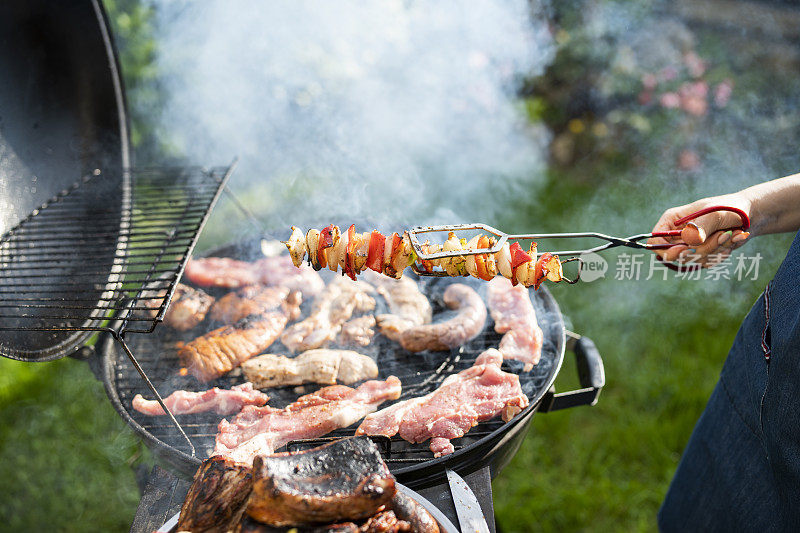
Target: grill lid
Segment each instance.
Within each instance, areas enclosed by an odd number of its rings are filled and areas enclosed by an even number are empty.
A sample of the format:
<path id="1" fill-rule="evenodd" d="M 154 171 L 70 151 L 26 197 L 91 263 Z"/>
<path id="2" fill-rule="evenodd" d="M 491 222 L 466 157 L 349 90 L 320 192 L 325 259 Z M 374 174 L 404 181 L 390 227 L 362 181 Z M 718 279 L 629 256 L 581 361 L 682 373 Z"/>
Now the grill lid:
<path id="1" fill-rule="evenodd" d="M 102 5 L 96 0 L 52 3 L 45 0 L 13 0 L 0 3 L 0 119 L 0 329 L 10 329 L 20 325 L 9 317 L 18 314 L 50 316 L 49 312 L 34 305 L 43 302 L 67 304 L 66 288 L 80 296 L 83 307 L 94 308 L 101 301 L 112 273 L 125 201 L 129 201 L 129 183 L 121 169 L 129 166 L 126 106 L 115 50 Z M 54 359 L 72 352 L 91 332 L 80 330 L 97 324 L 99 314 L 89 311 L 75 314 L 78 318 L 48 323 L 50 331 L 26 332 L 0 331 L 0 355 L 34 361 Z M 100 228 L 104 249 L 87 257 L 86 239 Z M 40 211 L 54 216 L 36 218 L 31 213 L 52 198 L 50 205 Z M 95 276 L 80 275 L 90 262 Z M 37 291 L 23 293 L 35 284 Z M 24 324 L 33 325 L 34 319 L 27 318 Z"/>

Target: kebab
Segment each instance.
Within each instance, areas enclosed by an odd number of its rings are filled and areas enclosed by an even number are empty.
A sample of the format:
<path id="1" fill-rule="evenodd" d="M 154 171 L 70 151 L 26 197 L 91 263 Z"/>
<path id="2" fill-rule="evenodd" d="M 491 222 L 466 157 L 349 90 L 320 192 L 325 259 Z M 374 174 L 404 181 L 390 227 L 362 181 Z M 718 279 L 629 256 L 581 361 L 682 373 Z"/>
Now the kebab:
<path id="1" fill-rule="evenodd" d="M 497 243 L 494 237 L 485 235 L 476 235 L 469 240 L 458 237 L 451 231 L 443 244 L 431 244 L 426 241 L 420 248 L 426 254 L 464 251 L 465 255 L 426 260 L 419 259 L 408 233 L 399 234 L 395 232 L 386 236 L 377 231 L 357 233 L 353 224 L 343 233 L 336 225 L 329 225 L 321 230 L 311 229 L 306 233 L 293 226 L 290 238 L 285 243 L 295 266 L 300 267 L 306 256 L 309 263 L 316 270 L 327 268 L 335 272 L 340 270 L 352 279 L 367 269 L 398 279 L 409 266 L 422 273 L 442 272 L 450 276 L 471 276 L 488 281 L 499 275 L 511 280 L 512 284 L 520 284 L 537 289 L 546 278 L 555 283 L 564 279 L 560 257 L 547 252 L 538 255 L 536 242 L 532 242 L 526 252 L 518 242 L 505 242 L 497 253 L 474 254 L 476 250 L 489 249 Z"/>

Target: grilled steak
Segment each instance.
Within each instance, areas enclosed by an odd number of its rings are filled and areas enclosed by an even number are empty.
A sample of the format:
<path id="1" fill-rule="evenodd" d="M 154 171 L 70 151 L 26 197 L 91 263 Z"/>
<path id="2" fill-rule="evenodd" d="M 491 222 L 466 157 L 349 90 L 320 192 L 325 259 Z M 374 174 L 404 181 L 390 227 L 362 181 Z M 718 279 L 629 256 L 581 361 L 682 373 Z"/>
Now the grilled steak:
<path id="1" fill-rule="evenodd" d="M 392 340 L 399 341 L 401 333 L 410 328 L 430 323 L 432 318 L 432 312 L 430 304 L 427 298 L 419 289 L 418 284 L 409 278 L 393 279 L 367 270 L 364 274 L 364 279 L 376 287 L 377 291 L 386 301 L 389 307 L 390 313 L 378 315 L 376 319 L 380 332 Z"/>
<path id="2" fill-rule="evenodd" d="M 284 287 L 302 292 L 304 297 L 309 298 L 314 296 L 321 291 L 324 286 L 322 279 L 314 270 L 306 266 L 294 267 L 289 256 L 263 258 L 252 263 L 228 258 L 220 258 L 214 257 L 191 259 L 186 263 L 185 276 L 194 284 L 206 287 L 238 288 L 250 285 L 261 284 Z"/>
<path id="3" fill-rule="evenodd" d="M 207 381 L 218 378 L 238 366 L 244 361 L 258 354 L 267 348 L 277 339 L 287 322 L 288 318 L 285 312 L 274 311 L 259 317 L 249 317 L 241 320 L 233 325 L 219 328 L 193 340 L 179 349 L 178 355 L 183 365 L 200 381 Z"/>
<path id="4" fill-rule="evenodd" d="M 460 346 L 477 336 L 483 328 L 487 315 L 485 306 L 480 296 L 471 288 L 463 284 L 456 283 L 449 286 L 445 291 L 443 298 L 446 305 L 451 309 L 457 310 L 456 316 L 442 322 L 411 327 L 399 333 L 399 343 L 407 350 L 414 352 L 427 350 L 438 351 L 447 350 Z"/>
<path id="5" fill-rule="evenodd" d="M 401 395 L 401 385 L 398 378 L 391 376 L 384 381 L 367 381 L 355 389 L 341 385 L 325 387 L 315 393 L 303 396 L 282 410 L 267 406 L 261 407 L 247 406 L 230 422 L 223 420 L 219 424 L 216 442 L 215 454 L 227 455 L 243 463 L 252 463 L 255 456 L 269 454 L 292 440 L 320 437 L 336 429 L 347 427 L 374 411 L 384 401 L 396 399 Z"/>
<path id="6" fill-rule="evenodd" d="M 359 381 L 376 378 L 378 374 L 378 367 L 371 358 L 353 351 L 344 350 L 318 349 L 305 352 L 292 359 L 280 355 L 268 354 L 259 356 L 244 362 L 241 366 L 247 380 L 252 382 L 259 388 L 264 388 L 311 383 L 318 383 L 331 385 L 337 383 L 349 384 Z"/>
<path id="7" fill-rule="evenodd" d="M 212 457 L 202 463 L 195 475 L 187 496 L 181 508 L 179 520 L 173 531 L 189 531 L 193 533 L 225 533 L 235 528 L 241 519 L 253 486 L 252 468 L 237 463 L 225 457 Z"/>
<path id="8" fill-rule="evenodd" d="M 263 523 L 275 526 L 292 526 L 348 520 L 357 520 L 373 516 L 383 504 L 387 504 L 395 494 L 395 481 L 374 443 L 368 438 L 349 438 L 336 441 L 307 451 L 256 457 L 253 468 L 253 491 L 246 511 L 249 516 Z"/>
<path id="9" fill-rule="evenodd" d="M 225 415 L 237 413 L 246 405 L 264 406 L 269 399 L 267 395 L 253 388 L 253 383 L 246 383 L 227 389 L 215 388 L 200 392 L 194 392 L 179 390 L 174 392 L 164 399 L 164 403 L 174 415 L 199 413 L 212 411 L 221 415 Z M 137 393 L 132 402 L 133 408 L 141 413 L 149 415 L 162 415 L 166 414 L 159 403 L 154 400 L 147 400 Z"/>
<path id="10" fill-rule="evenodd" d="M 392 510 L 398 519 L 408 523 L 412 532 L 416 533 L 439 533 L 440 530 L 437 522 L 429 512 L 421 505 L 413 499 L 398 490 L 390 502 L 387 507 Z"/>
<path id="11" fill-rule="evenodd" d="M 472 427 L 500 414 L 506 422 L 529 404 L 528 399 L 522 391 L 518 376 L 501 370 L 502 356 L 496 349 L 488 349 L 480 355 L 473 366 L 445 379 L 437 390 L 424 396 L 402 401 L 367 416 L 356 431 L 356 435 L 384 435 L 388 437 L 398 434 L 407 441 L 415 443 L 431 439 L 430 447 L 436 457 L 455 451 L 449 440 L 464 436 Z"/>
<path id="12" fill-rule="evenodd" d="M 537 364 L 540 358 L 543 341 L 543 333 L 537 322 L 536 315 L 529 294 L 528 289 L 521 285 L 513 286 L 509 280 L 497 276 L 488 283 L 487 294 L 488 305 L 491 315 L 495 322 L 495 332 L 500 333 L 505 333 L 498 348 L 504 358 L 517 360 L 524 363 L 524 371 L 529 371 Z"/>
<path id="13" fill-rule="evenodd" d="M 291 292 L 287 287 L 269 287 L 261 285 L 250 285 L 235 292 L 229 293 L 217 300 L 211 308 L 209 315 L 212 320 L 218 321 L 230 324 L 252 315 L 260 315 L 281 308 L 286 312 L 289 320 L 294 320 L 299 313 L 299 306 L 303 300 L 300 292 Z"/>
<path id="14" fill-rule="evenodd" d="M 327 285 L 322 293 L 315 302 L 309 317 L 287 328 L 281 336 L 281 340 L 286 347 L 293 351 L 304 351 L 320 347 L 325 343 L 334 339 L 339 332 L 343 323 L 350 319 L 354 311 L 372 311 L 375 307 L 375 301 L 368 293 L 375 291 L 372 286 L 363 282 L 355 282 L 345 278 L 337 278 Z"/>

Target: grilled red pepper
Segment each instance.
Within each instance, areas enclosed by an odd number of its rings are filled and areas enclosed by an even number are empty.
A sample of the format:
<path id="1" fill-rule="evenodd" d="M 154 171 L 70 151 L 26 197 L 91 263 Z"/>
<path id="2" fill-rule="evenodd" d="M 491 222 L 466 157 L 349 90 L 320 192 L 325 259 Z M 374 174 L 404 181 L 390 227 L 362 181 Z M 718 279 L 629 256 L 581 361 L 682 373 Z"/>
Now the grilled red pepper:
<path id="1" fill-rule="evenodd" d="M 486 254 L 477 254 L 475 257 L 475 263 L 478 277 L 486 281 L 491 281 L 492 277 L 490 276 L 486 267 Z M 477 243 L 477 247 L 480 249 L 489 248 L 489 240 L 487 236 L 481 235 Z"/>
<path id="2" fill-rule="evenodd" d="M 317 255 L 319 264 L 323 268 L 327 267 L 327 258 L 324 252 L 327 248 L 333 247 L 333 230 L 334 226 L 331 224 L 320 231 Z"/>
<path id="3" fill-rule="evenodd" d="M 354 223 L 348 229 L 348 241 L 345 250 L 345 256 L 344 273 L 349 276 L 352 280 L 356 280 L 354 263 L 355 235 Z"/>
<path id="4" fill-rule="evenodd" d="M 534 288 L 537 290 L 546 277 L 549 271 L 548 267 L 546 266 L 548 261 L 554 256 L 550 253 L 545 251 L 536 263 L 535 268 L 535 273 Z"/>
<path id="5" fill-rule="evenodd" d="M 510 245 L 509 249 L 511 256 L 511 264 L 512 274 L 511 279 L 512 285 L 516 285 L 518 283 L 516 275 L 517 269 L 520 265 L 531 260 L 530 255 L 523 251 L 518 242 L 515 242 Z"/>
<path id="6" fill-rule="evenodd" d="M 385 249 L 385 236 L 377 231 L 373 231 L 370 236 L 369 248 L 366 266 L 371 269 L 379 273 L 382 272 L 383 261 Z"/>

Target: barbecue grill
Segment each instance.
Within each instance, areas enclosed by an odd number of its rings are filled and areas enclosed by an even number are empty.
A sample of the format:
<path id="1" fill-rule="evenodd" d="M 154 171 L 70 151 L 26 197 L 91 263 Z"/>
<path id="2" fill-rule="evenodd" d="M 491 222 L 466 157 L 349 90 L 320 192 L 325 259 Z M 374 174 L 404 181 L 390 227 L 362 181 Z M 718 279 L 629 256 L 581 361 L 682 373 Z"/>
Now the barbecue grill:
<path id="1" fill-rule="evenodd" d="M 503 370 L 518 373 L 523 390 L 530 400 L 530 405 L 507 424 L 499 419 L 481 423 L 462 438 L 453 441 L 457 452 L 448 456 L 433 458 L 427 442 L 411 444 L 398 437 L 374 437 L 387 463 L 401 482 L 415 489 L 442 483 L 447 468 L 469 473 L 489 464 L 495 474 L 507 464 L 520 444 L 536 410 L 546 411 L 595 402 L 603 384 L 602 364 L 591 340 L 570 334 L 570 345 L 579 357 L 583 390 L 553 395 L 552 386 L 562 362 L 567 341 L 563 320 L 556 301 L 545 288 L 531 293 L 545 340 L 540 361 L 530 372 L 521 372 L 522 362 L 504 361 Z M 209 413 L 176 416 L 198 453 L 193 456 L 187 442 L 163 418 L 144 415 L 132 409 L 131 403 L 134 395 L 147 393 L 131 362 L 110 337 L 98 347 L 102 358 L 102 375 L 108 395 L 120 414 L 161 457 L 187 475 L 191 475 L 213 449 L 220 416 Z M 394 375 L 400 378 L 403 388 L 400 400 L 423 395 L 435 390 L 447 376 L 472 366 L 477 356 L 487 348 L 498 347 L 501 335 L 494 332 L 492 322 L 488 320 L 479 336 L 461 347 L 447 352 L 414 354 L 405 351 L 397 344 L 378 335 L 370 348 L 359 349 L 376 357 L 381 379 Z M 161 385 L 163 395 L 178 390 L 200 390 L 214 386 L 227 388 L 245 381 L 237 372 L 203 385 L 191 376 L 181 376 L 177 371 L 181 366 L 177 356 L 176 343 L 190 340 L 208 330 L 207 324 L 185 334 L 163 327 L 151 335 L 132 337 L 130 347 L 152 378 Z M 441 295 L 449 283 L 468 283 L 480 293 L 486 289 L 478 280 L 467 278 L 425 278 L 418 281 L 423 292 L 432 302 L 435 314 L 443 309 Z M 210 256 L 254 260 L 261 255 L 259 242 L 245 242 L 208 252 Z M 344 428 L 321 438 L 292 441 L 287 446 L 288 450 L 306 449 L 353 433 L 355 428 Z M 270 389 L 270 405 L 281 407 L 297 399 L 301 394 L 312 390 L 307 386 L 302 393 L 288 387 Z M 269 351 L 275 353 L 289 353 L 277 342 Z M 326 278 L 336 275 L 322 270 Z"/>
<path id="2" fill-rule="evenodd" d="M 116 410 L 153 450 L 180 472 L 189 476 L 210 452 L 220 417 L 212 414 L 148 417 L 131 410 L 131 400 L 136 393 L 158 399 L 174 390 L 201 387 L 193 378 L 179 375 L 174 343 L 187 337 L 160 325 L 199 235 L 231 175 L 235 166 L 137 168 L 131 164 L 125 96 L 113 41 L 100 0 L 54 4 L 40 0 L 0 4 L 0 66 L 5 74 L 0 81 L 0 355 L 26 361 L 47 361 L 87 351 L 90 365 L 97 371 Z M 488 467 L 495 476 L 519 448 L 535 412 L 595 403 L 604 382 L 602 362 L 592 341 L 567 332 L 556 301 L 545 288 L 531 294 L 546 338 L 540 363 L 529 373 L 521 373 L 521 364 L 506 362 L 503 369 L 518 373 L 531 405 L 507 423 L 497 420 L 484 422 L 455 442 L 456 453 L 434 459 L 426 443 L 412 444 L 397 438 L 376 438 L 385 459 L 401 482 L 415 489 L 444 483 L 446 468 L 466 475 Z M 404 399 L 434 391 L 447 376 L 470 366 L 485 348 L 496 347 L 500 339 L 489 323 L 478 338 L 451 352 L 411 354 L 379 336 L 373 347 L 382 376 L 400 376 Z M 576 352 L 582 389 L 556 394 L 553 386 L 567 348 Z M 260 252 L 260 242 L 248 241 L 216 250 L 211 255 L 255 259 Z M 483 290 L 478 280 L 427 279 L 418 281 L 435 306 L 447 284 L 460 280 Z M 354 432 L 348 427 L 320 439 L 290 442 L 289 450 L 311 447 Z M 271 405 L 280 406 L 293 401 L 300 394 L 289 388 L 270 391 Z M 213 384 L 227 387 L 242 380 L 232 373 Z M 86 341 L 99 333 L 98 350 L 85 350 Z"/>

